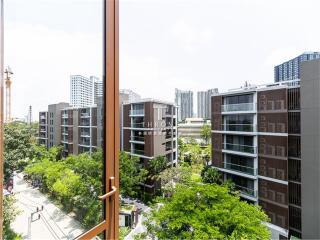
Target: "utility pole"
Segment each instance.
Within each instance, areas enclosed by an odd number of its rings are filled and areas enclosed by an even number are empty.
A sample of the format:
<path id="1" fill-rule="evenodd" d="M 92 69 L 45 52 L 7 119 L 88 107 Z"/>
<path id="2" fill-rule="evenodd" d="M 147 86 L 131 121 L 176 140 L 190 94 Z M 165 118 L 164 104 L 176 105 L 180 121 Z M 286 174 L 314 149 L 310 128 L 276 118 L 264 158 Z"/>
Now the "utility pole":
<path id="1" fill-rule="evenodd" d="M 3 0 L 0 0 L 0 185 L 2 188 L 3 184 L 3 132 L 3 104 L 4 96 L 3 98 L 4 88 L 4 70 L 3 66 L 4 62 L 4 57 L 3 59 L 4 53 L 3 49 L 4 43 L 3 44 L 4 39 L 4 35 L 3 37 L 4 31 L 3 32 L 4 27 L 4 23 L 3 6 Z M 0 239 L 3 239 L 3 203 L 3 194 L 1 191 L 0 193 Z"/>
<path id="2" fill-rule="evenodd" d="M 11 114 L 11 86 L 12 82 L 11 80 L 11 76 L 13 73 L 10 68 L 9 66 L 8 66 L 4 73 L 6 74 L 6 78 L 5 82 L 6 88 L 6 111 L 5 122 L 7 123 L 11 122 L 12 119 Z"/>
<path id="3" fill-rule="evenodd" d="M 28 119 L 28 124 L 31 125 L 32 123 L 32 119 L 33 121 L 32 116 L 32 106 L 29 106 Z"/>

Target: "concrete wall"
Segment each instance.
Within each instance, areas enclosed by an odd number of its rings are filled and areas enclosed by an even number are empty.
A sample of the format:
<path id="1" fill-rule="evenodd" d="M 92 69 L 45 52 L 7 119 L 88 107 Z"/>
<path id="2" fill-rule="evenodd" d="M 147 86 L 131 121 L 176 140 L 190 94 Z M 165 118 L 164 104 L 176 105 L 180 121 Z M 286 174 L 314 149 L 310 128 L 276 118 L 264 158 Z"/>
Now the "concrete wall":
<path id="1" fill-rule="evenodd" d="M 301 69 L 301 149 L 302 159 L 301 163 L 302 191 L 302 239 L 320 239 L 320 186 L 319 188 L 320 180 L 320 157 L 319 153 L 320 143 L 320 110 L 320 60 L 311 60 L 313 61 L 302 62 Z"/>

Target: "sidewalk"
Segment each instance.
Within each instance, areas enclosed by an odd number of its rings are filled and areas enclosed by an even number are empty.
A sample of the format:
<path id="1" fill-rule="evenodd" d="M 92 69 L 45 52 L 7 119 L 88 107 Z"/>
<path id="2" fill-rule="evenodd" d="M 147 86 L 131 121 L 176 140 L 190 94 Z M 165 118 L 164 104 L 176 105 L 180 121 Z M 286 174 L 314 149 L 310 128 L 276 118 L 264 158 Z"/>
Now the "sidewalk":
<path id="1" fill-rule="evenodd" d="M 69 239 L 73 239 L 84 232 L 79 222 L 66 214 L 52 203 L 46 196 L 36 189 L 29 186 L 23 179 L 23 175 L 21 173 L 14 176 L 14 184 L 15 182 L 14 190 L 17 201 L 16 205 L 21 212 L 12 225 L 13 230 L 22 235 L 24 239 L 28 239 L 28 219 L 31 215 L 32 212 L 35 212 L 37 207 L 40 209 L 42 205 L 45 209 L 36 214 L 34 214 L 33 219 L 34 220 L 31 224 L 31 239 L 40 240 L 47 240 Z M 38 220 L 39 213 L 41 218 Z"/>

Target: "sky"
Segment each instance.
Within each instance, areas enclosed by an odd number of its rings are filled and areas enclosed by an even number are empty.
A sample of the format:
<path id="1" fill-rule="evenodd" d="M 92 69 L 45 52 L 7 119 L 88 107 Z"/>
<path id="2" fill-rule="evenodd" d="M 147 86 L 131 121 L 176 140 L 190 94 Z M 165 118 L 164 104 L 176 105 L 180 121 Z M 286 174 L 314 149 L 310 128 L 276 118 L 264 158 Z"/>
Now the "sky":
<path id="1" fill-rule="evenodd" d="M 195 103 L 197 91 L 216 88 L 221 92 L 242 86 L 246 82 L 253 84 L 273 83 L 273 67 L 306 51 L 320 51 L 320 33 L 318 29 L 318 12 L 320 1 L 316 0 L 154 0 L 120 0 L 120 87 L 131 89 L 143 97 L 174 101 L 174 88 L 194 91 Z M 14 117 L 23 117 L 27 114 L 29 105 L 33 105 L 33 118 L 36 119 L 40 110 L 46 110 L 48 104 L 64 101 L 69 102 L 69 79 L 71 74 L 92 75 L 101 76 L 102 66 L 102 0 L 5 0 L 5 64 L 10 66 L 14 73 L 12 77 L 13 113 Z"/>

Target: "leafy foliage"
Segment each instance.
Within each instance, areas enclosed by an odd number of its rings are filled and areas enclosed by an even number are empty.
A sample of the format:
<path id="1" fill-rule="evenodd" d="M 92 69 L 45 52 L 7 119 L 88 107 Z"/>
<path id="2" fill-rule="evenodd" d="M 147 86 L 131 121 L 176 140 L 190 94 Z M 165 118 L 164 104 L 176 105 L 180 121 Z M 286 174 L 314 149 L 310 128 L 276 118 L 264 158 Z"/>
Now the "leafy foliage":
<path id="1" fill-rule="evenodd" d="M 140 166 L 139 161 L 140 161 L 138 157 L 132 156 L 124 152 L 121 152 L 119 157 L 120 162 L 119 167 L 120 181 L 120 189 L 121 193 L 125 196 L 135 197 L 137 196 L 140 189 L 139 183 L 143 182 L 146 178 L 147 174 L 147 170 L 146 170 Z"/>
<path id="2" fill-rule="evenodd" d="M 176 184 L 180 184 L 187 185 L 191 182 L 191 171 L 190 167 L 176 166 L 178 167 L 174 167 L 168 168 L 163 171 L 159 174 L 159 179 L 161 180 L 162 192 L 165 196 L 170 196 L 174 193 Z"/>
<path id="3" fill-rule="evenodd" d="M 26 160 L 33 157 L 34 151 L 34 145 L 35 141 L 34 133 L 34 129 L 28 125 L 24 123 L 19 123 L 15 122 L 14 123 L 4 124 L 4 129 L 4 178 L 6 182 L 12 175 L 14 170 L 21 170 L 25 166 L 27 162 Z"/>
<path id="4" fill-rule="evenodd" d="M 172 197 L 163 199 L 162 203 L 151 212 L 146 223 L 149 234 L 160 239 L 270 239 L 270 233 L 265 225 L 261 223 L 268 220 L 266 214 L 261 210 L 259 206 L 249 204 L 240 200 L 238 196 L 230 195 L 227 187 L 223 186 L 207 184 L 192 184 L 188 187 L 181 185 L 177 185 L 176 190 Z"/>
<path id="5" fill-rule="evenodd" d="M 201 137 L 204 141 L 206 145 L 208 145 L 210 141 L 211 135 L 211 126 L 208 124 L 204 124 L 202 128 L 201 127 L 201 131 L 200 133 Z"/>
<path id="6" fill-rule="evenodd" d="M 102 156 L 102 151 L 100 150 L 90 155 L 87 152 L 76 156 L 71 155 L 66 158 L 61 158 L 61 151 L 59 147 L 54 147 L 47 151 L 41 147 L 36 147 L 35 152 L 36 158 L 25 168 L 25 172 L 29 174 L 33 180 L 40 180 L 42 184 L 41 186 L 41 190 L 50 194 L 53 198 L 61 203 L 65 210 L 70 211 L 75 211 L 77 217 L 85 227 L 91 227 L 99 223 L 102 218 L 102 203 L 98 200 L 97 196 L 102 194 L 102 169 L 103 165 Z"/>
<path id="7" fill-rule="evenodd" d="M 167 159 L 163 156 L 157 156 L 149 161 L 149 168 L 148 166 L 149 171 L 148 174 L 151 179 L 157 179 L 159 176 L 160 172 L 161 172 L 166 169 L 167 165 Z"/>
<path id="8" fill-rule="evenodd" d="M 15 219 L 19 212 L 14 206 L 14 205 L 16 202 L 16 200 L 14 196 L 12 195 L 8 195 L 10 196 L 5 196 L 3 199 L 3 220 L 4 218 L 3 225 L 3 235 L 4 239 L 22 239 L 21 236 L 17 235 L 11 228 L 10 225 Z"/>
<path id="9" fill-rule="evenodd" d="M 210 166 L 205 166 L 201 172 L 202 181 L 205 183 L 209 183 L 213 184 L 214 183 L 218 184 L 222 184 L 222 178 L 220 174 L 217 170 Z"/>

